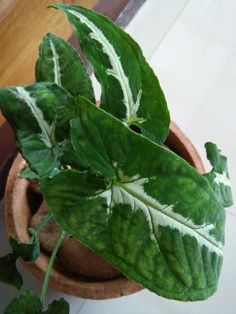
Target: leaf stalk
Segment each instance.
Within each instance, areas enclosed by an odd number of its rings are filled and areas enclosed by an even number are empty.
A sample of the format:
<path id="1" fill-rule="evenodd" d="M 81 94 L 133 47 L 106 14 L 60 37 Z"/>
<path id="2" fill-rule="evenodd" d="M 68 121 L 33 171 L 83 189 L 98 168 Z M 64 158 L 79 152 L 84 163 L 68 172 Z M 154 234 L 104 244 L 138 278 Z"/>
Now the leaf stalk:
<path id="1" fill-rule="evenodd" d="M 56 243 L 52 253 L 49 261 L 48 266 L 44 279 L 41 295 L 41 298 L 40 298 L 42 305 L 44 305 L 46 297 L 48 286 L 49 280 L 51 273 L 52 267 L 54 263 L 57 253 L 65 237 L 66 233 L 63 231 L 62 231 Z"/>

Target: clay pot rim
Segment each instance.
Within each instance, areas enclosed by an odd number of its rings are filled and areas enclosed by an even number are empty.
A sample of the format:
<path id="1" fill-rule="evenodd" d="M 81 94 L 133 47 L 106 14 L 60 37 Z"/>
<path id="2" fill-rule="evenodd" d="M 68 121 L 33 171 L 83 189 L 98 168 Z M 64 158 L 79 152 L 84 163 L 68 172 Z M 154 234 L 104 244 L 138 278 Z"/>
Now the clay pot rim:
<path id="1" fill-rule="evenodd" d="M 106 299 L 118 297 L 134 293 L 143 289 L 140 285 L 124 277 L 120 277 L 108 280 L 93 280 L 84 278 L 81 276 L 74 277 L 68 274 L 56 264 L 52 271 L 49 284 L 50 287 L 67 294 L 84 298 L 95 299 Z M 19 154 L 14 161 L 10 170 L 7 181 L 4 198 L 4 207 L 5 219 L 8 235 L 16 238 L 25 243 L 29 238 L 27 231 L 19 228 L 17 217 L 20 213 L 16 213 L 14 210 L 17 205 L 14 194 L 20 195 L 22 201 L 26 196 L 26 192 L 29 186 L 29 182 L 18 177 L 19 172 L 23 166 L 23 160 Z M 184 134 L 174 122 L 171 122 L 169 135 L 167 141 L 167 145 L 175 151 L 179 151 L 178 153 L 183 157 L 194 167 L 201 173 L 205 172 L 202 161 L 197 151 L 189 139 Z M 24 267 L 28 269 L 36 278 L 42 281 L 48 264 L 49 258 L 44 252 L 41 252 L 39 257 L 35 262 L 29 263 L 21 261 Z M 29 226 L 30 216 L 28 208 L 28 217 L 25 217 L 27 226 Z"/>

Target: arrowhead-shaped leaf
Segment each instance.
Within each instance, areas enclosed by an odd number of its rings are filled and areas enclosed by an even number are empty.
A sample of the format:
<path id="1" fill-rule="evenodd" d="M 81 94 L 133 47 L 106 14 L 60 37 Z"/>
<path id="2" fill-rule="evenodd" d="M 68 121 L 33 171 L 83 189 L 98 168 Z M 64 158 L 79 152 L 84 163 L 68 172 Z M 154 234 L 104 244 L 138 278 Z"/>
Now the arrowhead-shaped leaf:
<path id="1" fill-rule="evenodd" d="M 186 162 L 175 154 L 164 148 L 133 132 L 121 122 L 102 110 L 97 108 L 84 99 L 80 99 L 79 108 L 79 118 L 72 121 L 72 141 L 77 154 L 89 164 L 94 170 L 99 172 L 107 179 L 103 181 L 95 180 L 93 173 L 83 173 L 73 170 L 67 170 L 57 174 L 54 178 L 44 180 L 41 185 L 44 196 L 48 204 L 53 210 L 55 218 L 64 230 L 104 257 L 128 277 L 162 296 L 178 300 L 197 300 L 204 299 L 211 295 L 216 289 L 222 262 L 222 248 L 224 241 L 224 220 L 225 214 L 207 180 Z"/>
<path id="2" fill-rule="evenodd" d="M 36 76 L 37 82 L 45 81 L 49 82 L 53 82 L 63 87 L 74 96 L 83 96 L 87 98 L 91 101 L 95 103 L 95 99 L 92 84 L 90 78 L 86 71 L 86 69 L 80 57 L 77 52 L 73 49 L 71 45 L 58 36 L 51 34 L 47 34 L 43 39 L 39 49 L 40 55 L 37 61 L 36 66 Z"/>
<path id="3" fill-rule="evenodd" d="M 42 306 L 40 301 L 36 294 L 31 291 L 25 291 L 24 294 L 20 295 L 20 296 L 15 298 L 7 307 L 4 312 L 4 314 L 41 314 L 41 312 Z"/>
<path id="4" fill-rule="evenodd" d="M 15 134 L 17 145 L 23 156 L 28 162 L 33 170 L 40 175 L 45 175 L 60 167 L 60 160 L 63 153 L 63 146 L 69 139 L 69 120 L 74 117 L 74 98 L 64 89 L 55 84 L 43 83 L 35 84 L 23 87 L 9 87 L 0 89 L 0 108 L 13 129 Z"/>
<path id="5" fill-rule="evenodd" d="M 205 146 L 208 160 L 209 160 L 212 166 L 212 171 L 204 175 L 208 180 L 223 207 L 228 207 L 232 205 L 233 201 L 231 189 L 231 184 L 229 178 L 227 163 L 227 158 L 223 155 L 222 155 L 220 150 L 219 150 L 215 144 L 209 142 L 205 144 Z"/>
<path id="6" fill-rule="evenodd" d="M 23 283 L 22 277 L 21 276 L 18 271 L 16 267 L 16 264 L 17 256 L 14 254 L 11 253 L 3 257 L 0 257 L 0 282 L 2 282 L 13 286 L 17 288 L 18 289 L 20 289 Z"/>
<path id="7" fill-rule="evenodd" d="M 102 87 L 101 103 L 101 107 L 125 122 L 129 125 L 136 125 L 141 129 L 142 134 L 155 141 L 161 143 L 166 139 L 168 132 L 170 119 L 165 98 L 155 74 L 146 61 L 138 44 L 126 33 L 104 16 L 76 5 L 53 5 L 54 8 L 62 9 L 66 13 L 69 20 L 76 29 L 81 47 L 84 53 L 93 66 L 96 76 Z"/>
<path id="8" fill-rule="evenodd" d="M 21 257 L 26 261 L 33 261 L 37 259 L 40 253 L 40 247 L 38 235 L 36 231 L 32 228 L 29 228 L 29 231 L 32 235 L 32 239 L 31 243 L 26 244 L 24 243 L 19 243 L 16 239 L 12 238 L 9 239 L 10 243 L 11 246 L 13 251 L 16 256 Z"/>

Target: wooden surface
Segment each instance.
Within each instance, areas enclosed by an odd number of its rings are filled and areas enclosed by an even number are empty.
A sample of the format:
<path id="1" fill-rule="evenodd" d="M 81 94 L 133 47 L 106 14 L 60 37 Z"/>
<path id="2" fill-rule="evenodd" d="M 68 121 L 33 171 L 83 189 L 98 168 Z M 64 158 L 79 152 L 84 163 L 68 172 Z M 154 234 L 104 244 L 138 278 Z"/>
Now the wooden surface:
<path id="1" fill-rule="evenodd" d="M 48 32 L 52 32 L 66 39 L 71 35 L 72 29 L 65 16 L 61 11 L 53 9 L 48 9 L 47 6 L 54 3 L 77 3 L 87 7 L 92 7 L 96 2 L 96 0 L 60 1 L 62 0 L 33 0 L 18 0 L 2 21 L 0 23 L 0 86 L 17 85 L 28 84 L 34 82 L 34 67 L 38 54 L 38 47 L 44 35 Z"/>
<path id="2" fill-rule="evenodd" d="M 17 0 L 1 0 L 0 3 L 0 22 L 4 19 L 16 4 L 17 2 Z"/>
<path id="3" fill-rule="evenodd" d="M 2 123 L 3 123 L 4 119 L 2 115 L 0 113 L 0 127 Z"/>

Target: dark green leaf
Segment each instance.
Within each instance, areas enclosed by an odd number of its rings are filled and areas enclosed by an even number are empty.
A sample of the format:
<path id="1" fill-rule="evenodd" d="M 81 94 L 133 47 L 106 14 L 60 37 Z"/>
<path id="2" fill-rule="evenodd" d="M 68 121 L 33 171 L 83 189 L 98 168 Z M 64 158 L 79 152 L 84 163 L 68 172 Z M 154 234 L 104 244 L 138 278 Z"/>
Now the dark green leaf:
<path id="1" fill-rule="evenodd" d="M 100 194 L 101 192 L 105 190 L 108 184 L 104 178 L 91 172 L 87 171 L 80 172 L 76 170 L 71 169 L 67 169 L 60 172 L 60 176 L 56 175 L 53 181 L 55 184 L 55 190 L 51 183 L 52 181 L 49 179 L 45 179 L 40 182 L 40 189 L 45 190 L 50 183 L 50 191 L 57 196 L 61 193 L 61 196 L 66 202 L 72 197 L 73 193 L 77 194 L 81 197 L 88 198 L 91 196 L 95 196 Z M 63 177 L 66 182 L 66 185 L 60 187 L 60 184 Z M 65 203 L 66 208 L 71 203 Z M 76 181 L 76 187 L 74 184 Z M 66 209 L 65 213 L 68 211 Z"/>
<path id="2" fill-rule="evenodd" d="M 18 271 L 16 267 L 16 264 L 17 256 L 11 253 L 4 257 L 0 257 L 0 281 L 7 284 L 11 285 L 17 288 L 18 289 L 20 289 L 23 283 L 22 277 L 21 276 Z"/>
<path id="3" fill-rule="evenodd" d="M 222 262 L 222 248 L 224 241 L 224 231 L 225 213 L 218 201 L 207 180 L 186 162 L 175 154 L 164 148 L 133 132 L 121 122 L 102 110 L 97 108 L 85 99 L 81 98 L 78 105 L 79 118 L 72 121 L 72 140 L 76 153 L 94 169 L 107 178 L 104 189 L 104 180 L 98 181 L 90 186 L 94 175 L 90 172 L 86 177 L 84 173 L 72 170 L 57 174 L 54 178 L 43 181 L 41 187 L 46 201 L 53 211 L 55 218 L 64 230 L 104 257 L 128 277 L 160 295 L 169 298 L 180 300 L 199 300 L 207 298 L 216 290 Z M 90 189 L 86 190 L 89 185 Z"/>
<path id="4" fill-rule="evenodd" d="M 232 205 L 233 205 L 233 201 L 231 189 L 231 184 L 229 178 L 227 163 L 227 158 L 223 155 L 221 154 L 221 150 L 219 150 L 215 144 L 209 142 L 205 144 L 206 154 L 207 152 L 207 157 L 211 164 L 213 168 L 212 168 L 211 172 L 208 173 L 204 175 L 208 180 L 223 207 L 228 207 Z"/>
<path id="5" fill-rule="evenodd" d="M 13 251 L 16 256 L 21 257 L 26 261 L 33 261 L 37 259 L 40 253 L 40 247 L 38 235 L 36 231 L 32 228 L 28 228 L 29 232 L 32 234 L 32 238 L 31 243 L 26 244 L 24 243 L 20 243 L 15 239 L 11 237 L 10 237 L 9 241 Z"/>
<path id="6" fill-rule="evenodd" d="M 164 142 L 168 134 L 170 118 L 165 98 L 156 76 L 146 61 L 138 44 L 126 33 L 104 16 L 76 5 L 53 5 L 54 8 L 62 9 L 66 13 L 69 20 L 73 25 L 77 31 L 79 42 L 84 53 L 93 66 L 96 77 L 102 86 L 101 107 L 130 125 L 137 125 L 141 130 L 144 135 L 153 140 L 160 143 Z"/>
<path id="7" fill-rule="evenodd" d="M 41 314 L 42 306 L 40 301 L 38 297 L 31 291 L 26 291 L 20 296 L 15 298 L 7 307 L 4 312 L 4 314 Z M 59 311 L 58 314 L 60 313 Z"/>
<path id="8" fill-rule="evenodd" d="M 23 87 L 0 88 L 0 108 L 13 129 L 16 137 L 17 145 L 22 154 L 29 164 L 31 169 L 41 175 L 47 175 L 56 169 L 60 167 L 60 161 L 63 154 L 63 146 L 69 138 L 69 121 L 74 115 L 74 99 L 68 92 L 55 84 L 39 83 Z"/>
<path id="9" fill-rule="evenodd" d="M 61 86 L 62 86 L 74 96 L 80 95 L 85 97 L 95 103 L 95 98 L 93 93 L 93 89 L 91 81 L 81 60 L 79 55 L 72 47 L 72 46 L 65 41 L 63 39 L 52 34 L 47 34 L 43 39 L 39 49 L 40 55 L 37 61 L 36 66 L 36 78 L 38 82 L 43 81 L 53 82 Z"/>
<path id="10" fill-rule="evenodd" d="M 74 168 L 81 171 L 85 170 L 89 167 L 87 167 L 85 162 L 81 160 L 74 150 L 70 140 L 67 140 L 63 146 L 63 149 L 62 164 L 66 165 L 65 166 L 69 165 Z"/>
<path id="11" fill-rule="evenodd" d="M 35 180 L 39 179 L 39 177 L 37 173 L 36 173 L 32 170 L 30 168 L 27 164 L 24 169 L 20 172 L 19 176 L 22 178 L 29 180 Z"/>
<path id="12" fill-rule="evenodd" d="M 48 306 L 48 310 L 42 313 L 49 314 L 69 314 L 69 310 L 70 311 L 68 302 L 63 299 L 59 299 L 61 300 L 55 300 Z"/>

